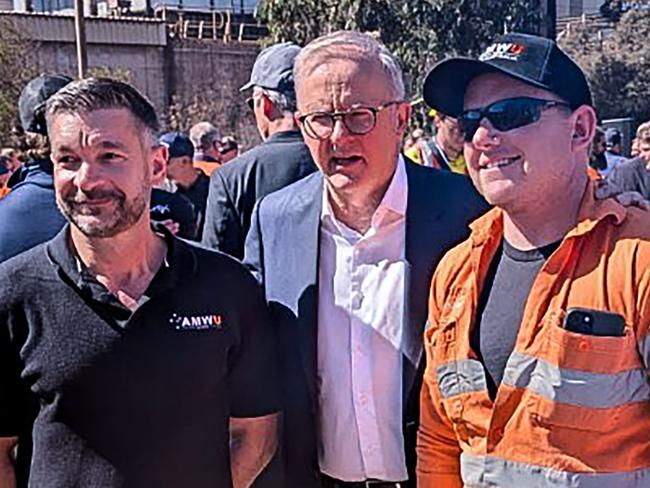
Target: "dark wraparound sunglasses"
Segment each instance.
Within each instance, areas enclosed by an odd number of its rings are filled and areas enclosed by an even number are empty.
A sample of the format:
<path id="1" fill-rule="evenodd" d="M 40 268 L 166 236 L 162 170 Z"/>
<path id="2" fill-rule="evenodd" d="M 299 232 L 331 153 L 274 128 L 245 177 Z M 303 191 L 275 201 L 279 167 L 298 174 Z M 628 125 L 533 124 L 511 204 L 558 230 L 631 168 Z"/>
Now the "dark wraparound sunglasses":
<path id="1" fill-rule="evenodd" d="M 472 109 L 464 111 L 458 119 L 459 127 L 464 133 L 465 141 L 471 142 L 483 118 L 487 119 L 495 129 L 504 132 L 531 124 L 539 120 L 543 110 L 559 106 L 570 107 L 570 105 L 564 102 L 525 97 L 518 97 L 497 101 L 485 107 Z"/>

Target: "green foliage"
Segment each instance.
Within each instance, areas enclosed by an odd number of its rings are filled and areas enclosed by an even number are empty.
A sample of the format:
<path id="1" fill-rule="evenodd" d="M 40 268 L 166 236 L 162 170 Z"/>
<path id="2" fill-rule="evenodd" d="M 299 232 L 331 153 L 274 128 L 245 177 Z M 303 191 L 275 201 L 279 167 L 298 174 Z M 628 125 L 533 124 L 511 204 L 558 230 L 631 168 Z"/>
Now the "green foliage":
<path id="1" fill-rule="evenodd" d="M 540 0 L 343 0 L 338 2 L 333 0 L 262 0 L 259 15 L 268 26 L 272 43 L 290 40 L 302 45 L 321 35 L 341 29 L 358 30 L 364 32 L 374 32 L 402 61 L 407 81 L 411 82 L 411 92 L 418 95 L 425 72 L 437 61 L 451 55 L 474 55 L 481 51 L 493 38 L 505 31 L 539 32 L 542 18 Z"/>
<path id="2" fill-rule="evenodd" d="M 630 116 L 635 118 L 637 123 L 650 120 L 650 84 L 647 80 L 650 72 L 650 11 L 646 10 L 628 11 L 615 26 L 613 32 L 599 34 L 595 27 L 588 25 L 573 26 L 561 39 L 561 45 L 578 63 L 586 72 L 590 82 L 596 108 L 601 119 L 624 117 Z"/>
<path id="3" fill-rule="evenodd" d="M 9 18 L 0 16 L 0 145 L 8 145 L 11 141 L 12 127 L 18 123 L 18 112 L 17 101 L 21 91 L 27 82 L 37 74 L 36 65 L 33 54 L 36 46 L 21 34 Z"/>

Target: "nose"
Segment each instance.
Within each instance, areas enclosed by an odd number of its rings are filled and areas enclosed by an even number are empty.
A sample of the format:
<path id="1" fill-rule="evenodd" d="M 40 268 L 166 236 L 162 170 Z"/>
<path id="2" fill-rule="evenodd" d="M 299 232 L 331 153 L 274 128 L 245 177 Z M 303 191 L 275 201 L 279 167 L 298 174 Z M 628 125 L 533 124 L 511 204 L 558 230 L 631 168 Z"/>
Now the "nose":
<path id="1" fill-rule="evenodd" d="M 102 173 L 101 166 L 97 164 L 94 164 L 86 160 L 81 163 L 76 173 L 74 180 L 77 187 L 84 192 L 89 191 L 98 185 L 102 177 Z"/>
<path id="2" fill-rule="evenodd" d="M 472 139 L 472 143 L 478 150 L 485 150 L 500 145 L 502 137 L 502 133 L 493 127 L 491 123 L 487 119 L 483 119 L 481 122 Z"/>
<path id="3" fill-rule="evenodd" d="M 334 119 L 334 123 L 330 137 L 331 142 L 335 143 L 340 141 L 349 135 L 349 132 L 343 121 L 342 117 L 338 117 Z"/>

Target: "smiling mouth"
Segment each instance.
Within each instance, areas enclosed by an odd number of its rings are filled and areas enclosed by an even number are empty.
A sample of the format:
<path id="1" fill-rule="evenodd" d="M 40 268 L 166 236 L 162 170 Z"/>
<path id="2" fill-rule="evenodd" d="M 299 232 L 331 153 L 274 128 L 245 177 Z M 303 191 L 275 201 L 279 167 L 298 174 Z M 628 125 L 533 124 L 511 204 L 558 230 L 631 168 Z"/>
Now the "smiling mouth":
<path id="1" fill-rule="evenodd" d="M 520 156 L 509 158 L 503 158 L 496 160 L 491 160 L 486 163 L 481 165 L 479 169 L 486 169 L 501 168 L 506 167 L 512 164 L 521 160 Z"/>

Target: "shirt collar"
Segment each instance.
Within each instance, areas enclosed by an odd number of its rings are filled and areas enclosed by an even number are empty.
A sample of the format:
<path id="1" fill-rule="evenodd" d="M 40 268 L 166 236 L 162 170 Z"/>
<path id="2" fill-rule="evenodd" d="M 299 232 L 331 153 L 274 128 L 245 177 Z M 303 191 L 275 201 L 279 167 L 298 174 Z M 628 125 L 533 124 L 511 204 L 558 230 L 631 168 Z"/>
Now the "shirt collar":
<path id="1" fill-rule="evenodd" d="M 377 227 L 381 225 L 383 218 L 387 213 L 391 212 L 401 217 L 406 215 L 408 195 L 408 187 L 405 163 L 401 153 L 398 157 L 396 168 L 390 183 L 378 207 L 375 211 L 372 218 L 372 226 Z M 327 218 L 336 221 L 328 196 L 327 188 L 324 186 L 321 215 L 321 221 Z M 326 184 L 324 179 L 324 185 Z"/>
<path id="2" fill-rule="evenodd" d="M 180 285 L 182 281 L 186 280 L 197 271 L 196 262 L 196 257 L 190 245 L 175 237 L 162 225 L 155 225 L 154 230 L 165 239 L 167 246 L 167 251 L 163 264 L 154 277 L 156 290 L 158 291 Z M 47 254 L 50 260 L 58 269 L 59 273 L 64 275 L 70 283 L 81 289 L 91 277 L 85 265 L 81 262 L 76 253 L 72 248 L 69 239 L 70 224 L 66 224 L 63 228 L 47 245 Z"/>
<path id="3" fill-rule="evenodd" d="M 581 236 L 590 232 L 602 221 L 608 218 L 613 219 L 614 225 L 619 225 L 625 220 L 628 210 L 613 198 L 601 200 L 596 199 L 594 195 L 597 182 L 589 181 L 586 186 L 579 208 L 577 224 L 567 234 L 565 238 Z M 488 239 L 496 237 L 500 239 L 503 233 L 503 209 L 495 208 L 470 224 L 472 232 L 471 239 L 474 246 L 479 246 L 485 243 Z"/>

